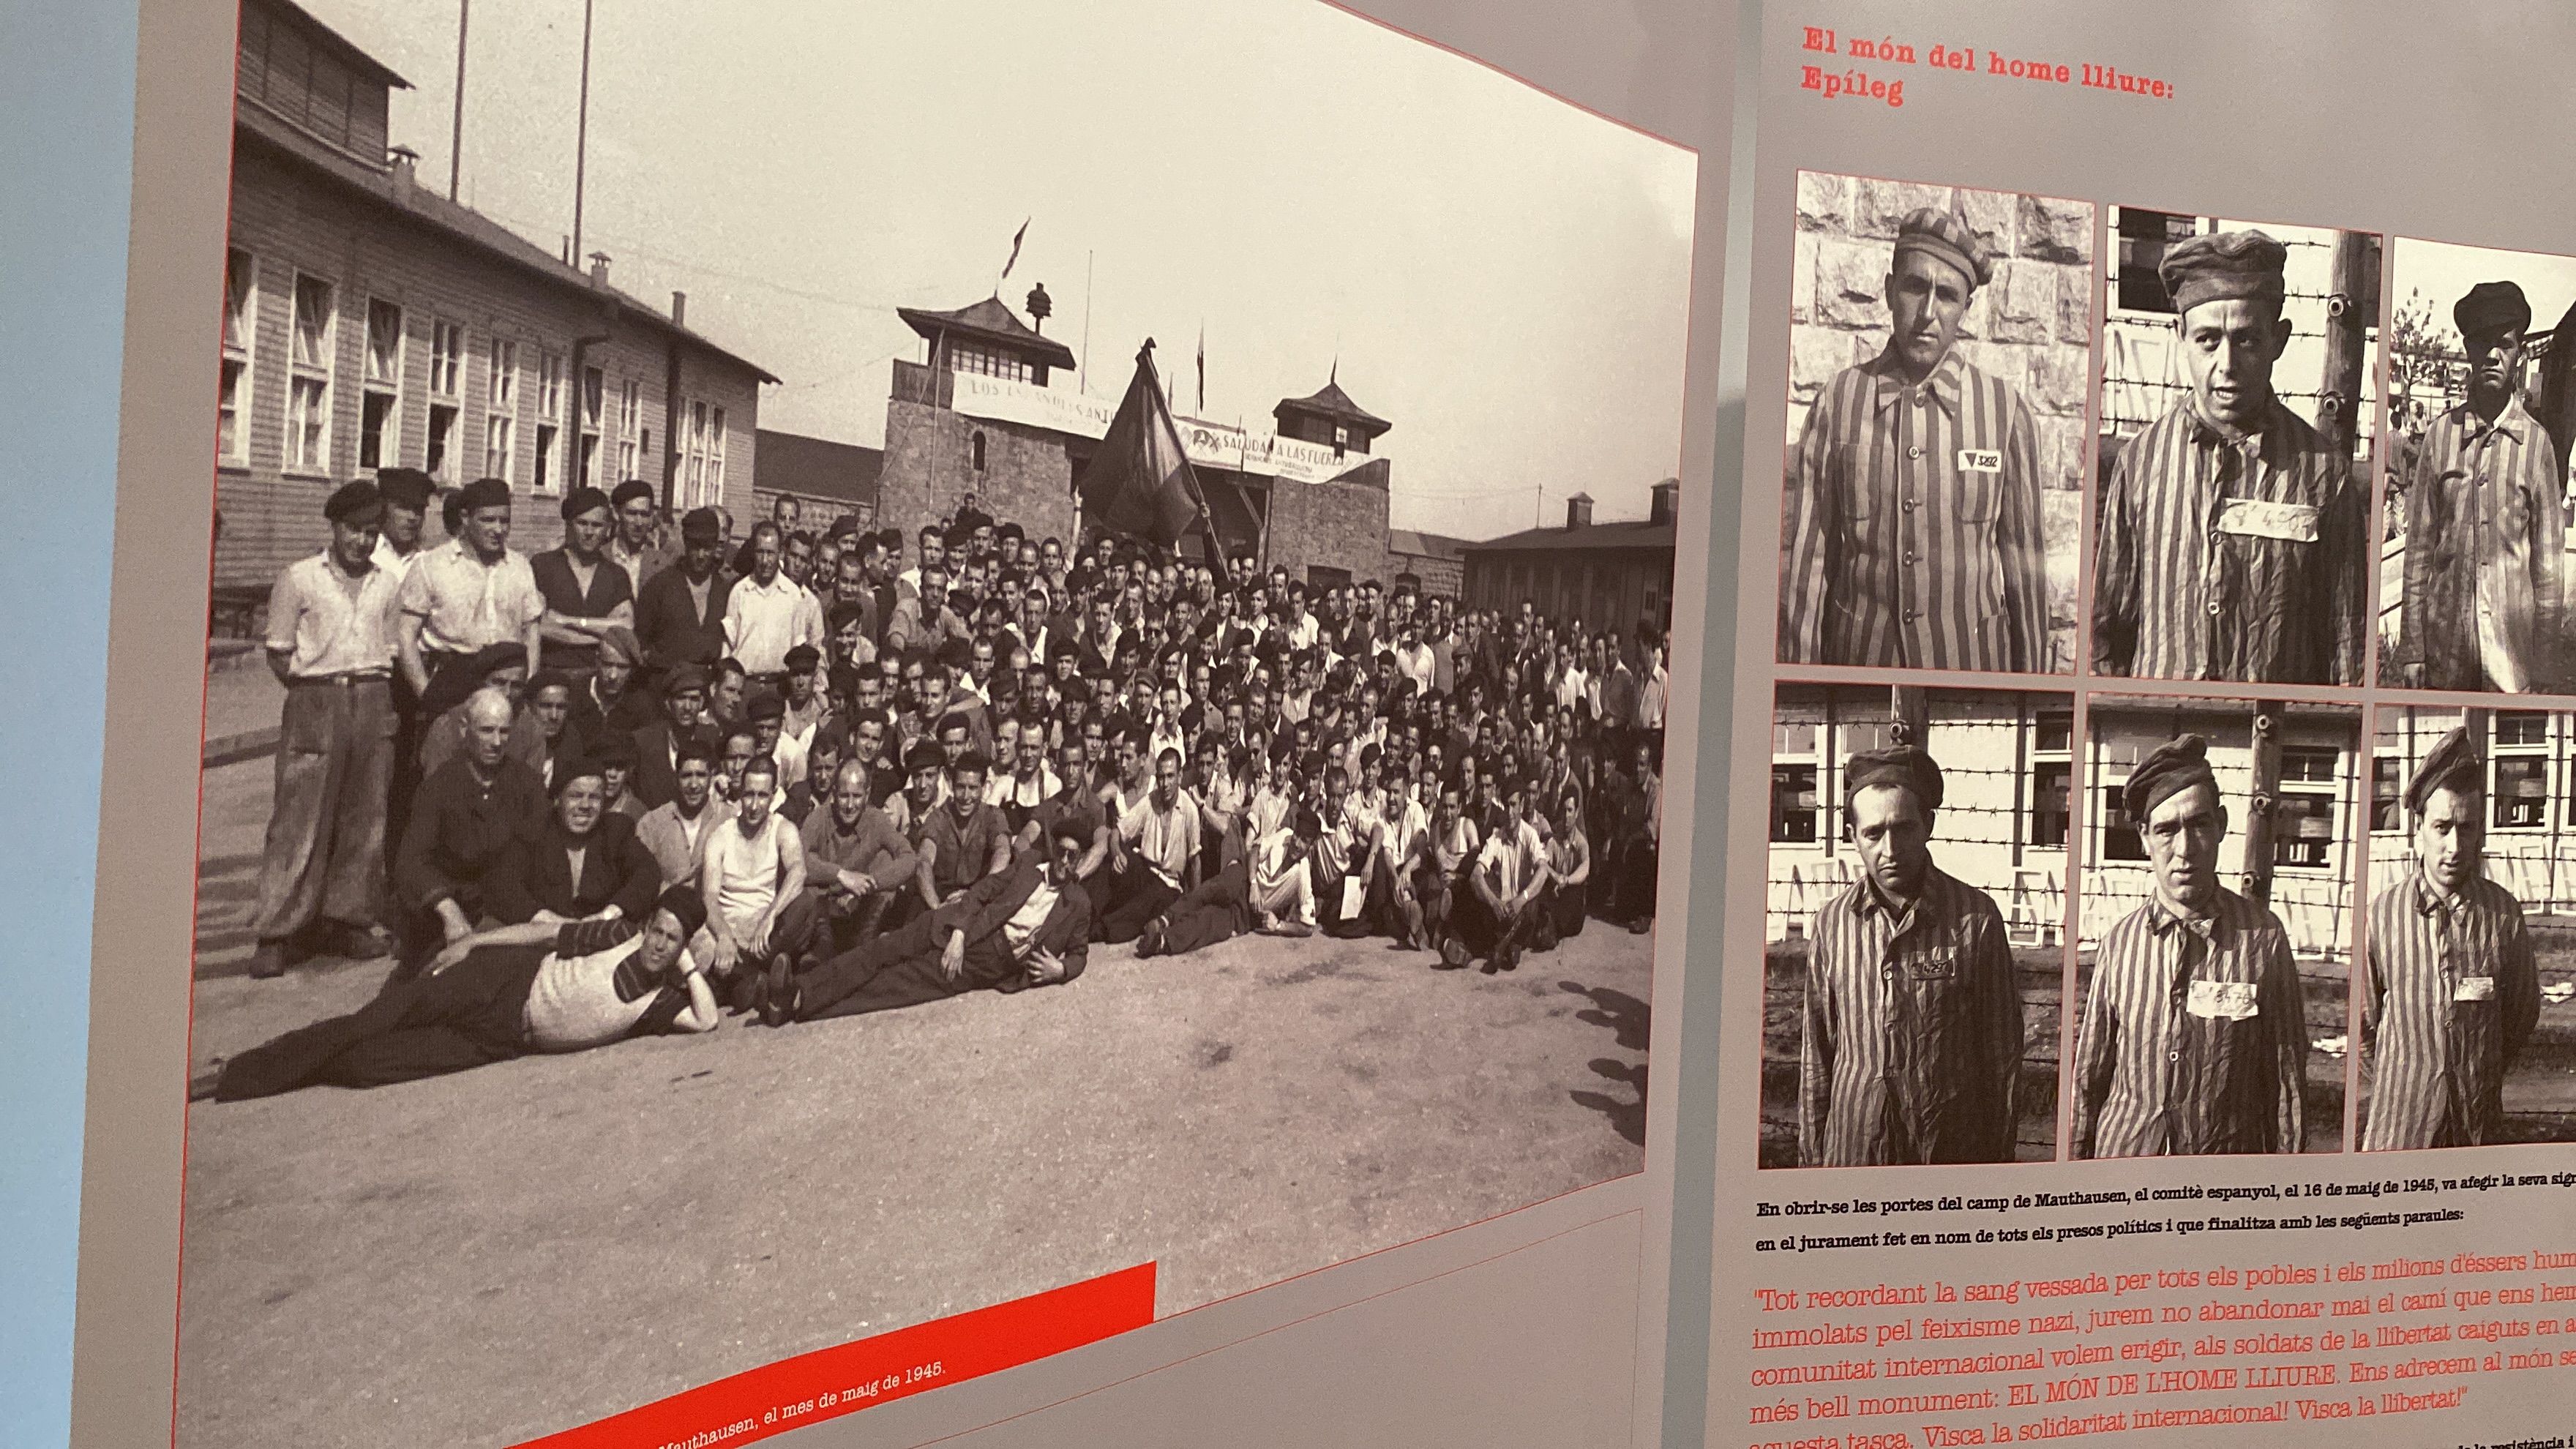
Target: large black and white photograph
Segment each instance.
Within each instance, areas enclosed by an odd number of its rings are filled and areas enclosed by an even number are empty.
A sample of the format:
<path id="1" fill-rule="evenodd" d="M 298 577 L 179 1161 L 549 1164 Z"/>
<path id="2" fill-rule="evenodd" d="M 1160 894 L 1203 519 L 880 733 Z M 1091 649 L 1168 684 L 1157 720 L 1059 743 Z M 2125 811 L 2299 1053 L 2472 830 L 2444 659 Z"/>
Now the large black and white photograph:
<path id="1" fill-rule="evenodd" d="M 1667 647 L 1685 499 L 1678 472 L 1696 156 L 1413 38 L 1314 0 L 695 6 L 659 0 L 480 4 L 241 0 L 228 252 L 203 295 L 221 313 L 176 1431 L 182 1449 L 337 1443 L 515 1444 L 780 1360 L 1151 1263 L 1154 1315 L 1172 1314 L 1642 1170 L 1668 702 L 1696 685 Z M 2010 272 L 2082 229 L 2009 209 L 1995 264 Z M 1944 236 L 1984 268 L 1992 232 Z"/>
<path id="2" fill-rule="evenodd" d="M 2383 706 L 2375 712 L 2372 745 L 2370 898 L 2365 925 L 2366 972 L 2355 981 L 2360 1000 L 2357 1066 L 2361 1149 L 2394 1150 L 2576 1140 L 2576 851 L 2576 715 L 2558 711 Z"/>
<path id="3" fill-rule="evenodd" d="M 1779 662 L 2022 673 L 2072 672 L 2092 324 L 2090 284 L 2097 209 L 2087 201 L 1804 171 L 1799 174 L 1790 322 L 1788 442 L 1778 614 Z"/>
<path id="4" fill-rule="evenodd" d="M 2576 346 L 2557 345 L 2576 315 L 2576 258 L 2400 238 L 2394 242 L 2388 397 L 2390 445 L 2385 451 L 2378 600 L 2380 679 L 2382 686 L 2482 693 L 2566 693 L 2576 686 L 2576 650 L 2567 637 L 2569 439 L 2576 438 Z"/>
<path id="5" fill-rule="evenodd" d="M 1769 1168 L 2047 1161 L 2056 1156 L 2061 1013 L 2073 884 L 2069 866 L 2076 745 L 2074 699 L 2068 692 L 1956 690 L 1783 682 L 1776 686 L 1768 863 L 1759 1165 Z"/>
<path id="6" fill-rule="evenodd" d="M 2370 657 L 2369 481 L 2379 419 L 2381 238 L 2377 234 L 2192 215 L 2113 206 L 2106 260 L 2088 628 L 2096 673 L 2150 679 L 2360 686 Z"/>
<path id="7" fill-rule="evenodd" d="M 2136 697 L 2089 694 L 2081 775 L 2087 795 L 2078 899 L 2077 1022 L 2066 1072 L 2070 1158 L 2338 1152 L 2343 1148 L 2355 888 L 2360 857 L 2360 709 L 2340 703 Z"/>

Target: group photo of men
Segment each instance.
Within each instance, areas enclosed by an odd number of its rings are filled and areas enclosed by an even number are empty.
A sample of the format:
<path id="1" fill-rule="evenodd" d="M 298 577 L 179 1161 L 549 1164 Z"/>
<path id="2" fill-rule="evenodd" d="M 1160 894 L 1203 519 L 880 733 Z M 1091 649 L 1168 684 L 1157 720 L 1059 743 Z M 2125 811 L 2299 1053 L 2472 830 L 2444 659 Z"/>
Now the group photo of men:
<path id="1" fill-rule="evenodd" d="M 2556 344 L 2576 303 L 2576 259 L 2397 238 L 2391 268 L 2394 309 L 2388 388 L 2391 445 L 2385 450 L 2378 630 L 2382 686 L 2499 694 L 2566 693 L 2576 686 L 2576 651 L 2568 631 L 2570 441 L 2576 434 L 2576 352 Z"/>
<path id="2" fill-rule="evenodd" d="M 1183 957 L 1242 934 L 1380 939 L 1436 970 L 1512 971 L 1588 928 L 1645 934 L 1654 919 L 1667 661 L 1656 629 L 1599 630 L 1537 613 L 1469 610 L 1408 583 L 1315 587 L 1211 543 L 1197 558 L 1138 539 L 1037 537 L 963 499 L 952 515 L 914 528 L 804 530 L 792 495 L 738 540 L 720 509 L 690 509 L 668 530 L 648 484 L 575 489 L 559 501 L 564 543 L 529 557 L 509 545 L 516 499 L 498 478 L 443 493 L 417 470 L 392 469 L 335 489 L 324 506 L 331 545 L 280 573 L 266 613 L 265 661 L 286 688 L 249 976 L 269 979 L 312 957 L 393 958 L 383 996 L 319 1036 L 300 1031 L 207 1068 L 198 1090 L 227 1099 L 320 1082 L 366 1087 L 649 1031 L 710 1029 L 713 1008 L 772 1026 L 1074 981 L 1094 944 Z M 524 960 L 537 990 L 561 975 L 591 1030 L 565 1042 L 447 982 Z M 676 959 L 639 967 L 656 927 L 683 942 Z M 620 961 L 584 967 L 610 929 L 622 931 Z M 426 541 L 434 505 L 448 537 Z"/>

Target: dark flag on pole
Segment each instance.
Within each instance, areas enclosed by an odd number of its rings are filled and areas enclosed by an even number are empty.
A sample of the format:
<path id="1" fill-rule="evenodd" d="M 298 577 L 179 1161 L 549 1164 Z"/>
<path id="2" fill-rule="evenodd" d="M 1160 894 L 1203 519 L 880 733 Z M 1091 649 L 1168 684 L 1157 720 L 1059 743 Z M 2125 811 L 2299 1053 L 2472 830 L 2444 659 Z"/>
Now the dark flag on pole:
<path id="1" fill-rule="evenodd" d="M 997 281 L 997 289 L 1000 280 L 1006 280 L 1015 266 L 1030 223 L 1031 218 L 1024 220 L 1022 225 L 1014 234 L 1009 255 Z"/>
<path id="2" fill-rule="evenodd" d="M 1199 531 L 1212 559 L 1221 558 L 1199 484 L 1190 466 L 1152 359 L 1153 342 L 1149 338 L 1137 355 L 1136 371 L 1103 439 L 1076 482 L 1084 519 L 1106 531 L 1144 538 L 1175 549 L 1190 532 Z"/>

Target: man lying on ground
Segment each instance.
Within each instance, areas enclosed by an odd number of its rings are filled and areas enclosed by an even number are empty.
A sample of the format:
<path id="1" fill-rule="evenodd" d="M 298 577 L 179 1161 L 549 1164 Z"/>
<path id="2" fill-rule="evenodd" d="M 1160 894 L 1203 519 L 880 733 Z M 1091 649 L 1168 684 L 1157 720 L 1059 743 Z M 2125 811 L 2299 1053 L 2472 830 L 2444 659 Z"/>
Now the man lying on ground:
<path id="1" fill-rule="evenodd" d="M 719 1022 L 718 1008 L 700 967 L 684 947 L 705 921 L 699 894 L 676 887 L 663 893 L 644 925 L 623 919 L 505 926 L 462 937 L 443 948 L 421 976 L 390 981 L 374 1000 L 355 1012 L 310 1024 L 205 1069 L 191 1083 L 191 1099 L 235 1100 L 274 1095 L 312 1084 L 371 1087 L 455 1072 L 535 1053 L 578 1051 L 635 1036 L 711 1031 Z"/>

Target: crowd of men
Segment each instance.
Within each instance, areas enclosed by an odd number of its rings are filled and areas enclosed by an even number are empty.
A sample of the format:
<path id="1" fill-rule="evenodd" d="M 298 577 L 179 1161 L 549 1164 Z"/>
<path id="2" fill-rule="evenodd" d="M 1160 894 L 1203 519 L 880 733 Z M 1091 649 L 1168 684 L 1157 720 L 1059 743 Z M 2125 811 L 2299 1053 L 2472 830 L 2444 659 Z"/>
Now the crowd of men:
<path id="1" fill-rule="evenodd" d="M 319 1080 L 371 1085 L 650 1030 L 705 1030 L 727 1008 L 776 1024 L 1072 980 L 1095 943 L 1176 956 L 1246 932 L 1385 937 L 1446 967 L 1505 971 L 1599 919 L 1642 933 L 1654 915 L 1666 661 L 1659 631 L 1464 609 L 1405 583 L 1312 586 L 1243 552 L 1176 550 L 1133 539 L 1040 537 L 963 499 L 950 517 L 903 528 L 805 530 L 792 497 L 738 543 L 722 509 L 668 519 L 644 482 L 563 497 L 563 543 L 531 557 L 509 547 L 514 499 L 498 479 L 444 492 L 416 470 L 389 469 L 330 495 L 330 544 L 281 572 L 266 615 L 266 658 L 286 690 L 250 974 L 270 978 L 313 954 L 398 958 L 383 997 L 247 1054 L 199 1085 L 221 1096 L 259 1095 Z M 447 541 L 426 541 L 434 505 Z"/>

